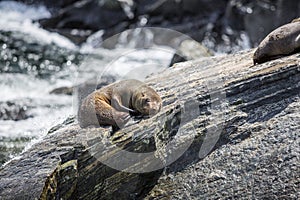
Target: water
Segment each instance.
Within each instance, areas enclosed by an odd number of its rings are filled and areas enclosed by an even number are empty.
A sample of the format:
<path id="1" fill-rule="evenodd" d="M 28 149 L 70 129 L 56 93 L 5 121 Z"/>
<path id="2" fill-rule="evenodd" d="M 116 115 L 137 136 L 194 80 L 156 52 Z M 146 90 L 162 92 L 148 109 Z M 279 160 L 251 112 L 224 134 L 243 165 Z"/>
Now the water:
<path id="1" fill-rule="evenodd" d="M 124 46 L 114 50 L 108 50 L 94 47 L 96 43 L 91 36 L 86 44 L 81 47 L 76 46 L 66 38 L 55 33 L 51 33 L 40 28 L 38 24 L 32 21 L 41 18 L 50 17 L 50 13 L 43 6 L 31 7 L 15 2 L 5 1 L 0 3 L 0 34 L 4 40 L 0 45 L 0 51 L 2 58 L 0 61 L 0 102 L 4 103 L 9 102 L 25 108 L 26 113 L 29 117 L 25 119 L 16 121 L 12 120 L 0 120 L 0 165 L 9 159 L 18 155 L 21 151 L 25 150 L 41 139 L 51 127 L 65 120 L 67 117 L 76 113 L 76 97 L 65 95 L 57 95 L 48 93 L 53 89 L 65 86 L 75 86 L 89 80 L 93 79 L 97 80 L 101 79 L 101 75 L 114 75 L 117 79 L 132 78 L 136 78 L 142 80 L 149 74 L 156 72 L 160 69 L 166 68 L 172 57 L 174 52 L 172 49 L 158 47 L 154 49 L 138 50 Z M 77 58 L 82 55 L 82 59 Z"/>
<path id="2" fill-rule="evenodd" d="M 72 99 L 68 96 L 62 95 L 50 95 L 49 92 L 54 88 L 64 85 L 72 85 L 72 81 L 64 78 L 65 70 L 59 69 L 58 73 L 53 73 L 57 66 L 51 61 L 46 60 L 39 61 L 44 57 L 40 57 L 34 52 L 30 51 L 38 46 L 45 46 L 54 44 L 59 48 L 71 49 L 76 47 L 73 43 L 57 34 L 48 32 L 40 28 L 33 20 L 41 18 L 50 17 L 50 13 L 43 6 L 35 7 L 29 7 L 19 3 L 8 1 L 0 2 L 0 28 L 2 39 L 7 41 L 1 41 L 0 46 L 1 59 L 0 64 L 0 89 L 1 103 L 9 102 L 14 104 L 11 109 L 15 106 L 21 106 L 29 117 L 23 120 L 13 121 L 15 120 L 0 120 L 0 164 L 16 155 L 25 148 L 30 146 L 32 141 L 36 141 L 46 134 L 47 130 L 52 126 L 61 121 L 71 114 Z M 44 79 L 41 75 L 42 71 L 44 75 L 49 72 L 51 75 Z M 69 69 L 76 66 L 69 65 Z M 6 112 L 3 107 L 1 112 Z"/>
<path id="3" fill-rule="evenodd" d="M 40 28 L 38 24 L 33 21 L 35 20 L 45 18 L 49 18 L 51 15 L 49 11 L 43 6 L 28 6 L 21 3 L 16 2 L 12 1 L 2 1 L 0 4 L 0 30 L 13 31 L 20 31 L 28 34 L 33 35 L 42 43 L 47 43 L 49 44 L 54 43 L 62 47 L 73 48 L 77 48 L 73 43 L 56 33 L 51 33 L 47 31 Z"/>

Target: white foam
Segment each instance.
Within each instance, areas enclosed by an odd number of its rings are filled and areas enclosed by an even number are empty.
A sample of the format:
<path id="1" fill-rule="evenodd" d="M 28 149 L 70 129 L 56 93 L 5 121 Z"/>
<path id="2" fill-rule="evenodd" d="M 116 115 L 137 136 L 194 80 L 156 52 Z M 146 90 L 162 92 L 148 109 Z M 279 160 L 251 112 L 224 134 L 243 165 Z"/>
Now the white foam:
<path id="1" fill-rule="evenodd" d="M 49 83 L 45 80 L 38 79 L 34 77 L 30 76 L 26 74 L 14 74 L 2 73 L 4 74 L 0 74 L 0 86 L 1 90 L 0 91 L 1 101 L 16 100 L 23 98 L 35 98 L 38 96 L 42 96 L 46 95 L 50 88 Z"/>
<path id="2" fill-rule="evenodd" d="M 17 21 L 15 20 L 22 21 L 25 19 L 30 19 L 34 20 L 44 18 L 48 18 L 52 15 L 50 13 L 46 8 L 46 7 L 41 5 L 39 6 L 29 6 L 19 2 L 11 1 L 1 1 L 0 4 L 1 15 L 4 16 L 4 14 L 6 14 L 5 18 L 10 20 Z"/>
<path id="3" fill-rule="evenodd" d="M 159 46 L 152 48 L 147 49 L 123 48 L 118 48 L 113 50 L 113 51 L 100 48 L 96 48 L 94 52 L 103 57 L 103 59 L 99 59 L 93 54 L 86 58 L 81 64 L 78 75 L 79 75 L 78 80 L 83 80 L 88 77 L 81 77 L 86 76 L 93 74 L 97 74 L 99 79 L 104 75 L 113 75 L 118 77 L 122 79 L 127 78 L 133 78 L 141 80 L 152 73 L 158 73 L 168 67 L 171 59 L 174 54 L 174 50 L 168 47 Z"/>
<path id="4" fill-rule="evenodd" d="M 72 114 L 72 97 L 65 95 L 50 95 L 49 91 L 53 89 L 53 85 L 68 83 L 68 81 L 60 80 L 52 83 L 47 80 L 40 79 L 26 74 L 9 74 L 5 73 L 0 75 L 0 94 L 2 102 L 9 101 L 15 102 L 18 104 L 29 107 L 27 113 L 27 114 L 35 116 L 24 120 L 17 121 L 7 120 L 0 120 L 0 137 L 9 137 L 13 138 L 22 137 L 39 137 L 45 134 L 48 129 L 67 117 Z"/>
<path id="5" fill-rule="evenodd" d="M 68 39 L 56 33 L 52 33 L 40 28 L 39 24 L 32 21 L 38 19 L 45 18 L 49 18 L 51 15 L 49 11 L 43 6 L 36 6 L 34 7 L 25 5 L 21 3 L 8 1 L 0 2 L 0 29 L 6 31 L 18 31 L 29 35 L 37 39 L 41 43 L 51 44 L 53 43 L 61 47 L 73 49 L 77 47 Z"/>
<path id="6" fill-rule="evenodd" d="M 122 55 L 121 55 L 115 60 L 106 66 L 108 71 L 112 74 L 119 75 L 117 76 L 128 78 L 135 78 L 143 80 L 147 76 L 152 73 L 158 72 L 168 67 L 170 61 L 174 53 L 173 49 L 167 48 L 157 47 L 159 48 L 147 49 L 136 49 L 128 50 Z"/>
<path id="7" fill-rule="evenodd" d="M 39 107 L 34 109 L 35 115 L 33 118 L 29 118 L 25 120 L 16 121 L 6 120 L 0 120 L 0 137 L 6 137 L 15 138 L 24 137 L 33 138 L 31 137 L 39 138 L 45 135 L 50 128 L 62 121 L 72 114 L 72 110 L 70 105 L 69 107 L 65 105 L 66 106 L 61 108 L 49 107 Z M 71 105 L 71 98 L 68 104 Z"/>

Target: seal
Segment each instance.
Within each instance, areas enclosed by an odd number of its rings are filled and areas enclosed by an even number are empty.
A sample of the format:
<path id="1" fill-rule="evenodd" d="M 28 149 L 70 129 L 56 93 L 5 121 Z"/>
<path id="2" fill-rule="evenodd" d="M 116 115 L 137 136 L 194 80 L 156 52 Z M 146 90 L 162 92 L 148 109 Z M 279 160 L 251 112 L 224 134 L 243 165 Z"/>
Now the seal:
<path id="1" fill-rule="evenodd" d="M 146 84 L 140 81 L 133 79 L 124 80 L 108 85 L 93 92 L 86 97 L 83 101 L 78 111 L 78 119 L 80 127 L 84 128 L 90 125 L 111 125 L 115 129 L 121 128 L 128 122 L 132 115 L 152 116 L 160 111 L 162 105 L 162 101 L 160 97 L 156 91 L 152 88 Z"/>
<path id="2" fill-rule="evenodd" d="M 253 58 L 254 64 L 261 63 L 268 61 L 287 55 L 297 52 L 300 50 L 300 18 L 294 20 L 290 23 L 284 25 L 278 28 L 273 31 L 268 35 L 266 37 L 258 46 L 253 56 Z"/>

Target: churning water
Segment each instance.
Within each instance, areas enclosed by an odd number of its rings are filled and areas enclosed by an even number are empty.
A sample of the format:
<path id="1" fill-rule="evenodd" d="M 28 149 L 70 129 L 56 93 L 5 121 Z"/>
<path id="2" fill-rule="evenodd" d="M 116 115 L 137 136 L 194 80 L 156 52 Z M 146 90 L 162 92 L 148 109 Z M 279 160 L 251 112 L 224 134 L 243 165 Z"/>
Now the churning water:
<path id="1" fill-rule="evenodd" d="M 45 7 L 41 6 L 34 7 L 11 1 L 2 1 L 0 5 L 0 110 L 2 118 L 0 114 L 0 165 L 9 159 L 17 155 L 23 150 L 27 148 L 44 136 L 51 127 L 61 122 L 76 111 L 73 107 L 73 100 L 72 96 L 61 94 L 49 94 L 53 89 L 61 87 L 70 87 L 84 82 L 91 79 L 101 78 L 102 73 L 114 75 L 116 79 L 131 78 L 143 79 L 147 75 L 167 67 L 173 55 L 174 51 L 166 47 L 154 49 L 144 49 L 136 50 L 132 48 L 122 47 L 112 50 L 103 49 L 99 48 L 95 49 L 94 42 L 90 40 L 80 48 L 66 38 L 56 33 L 49 32 L 39 27 L 40 24 L 33 22 L 41 18 L 46 18 L 51 16 Z M 19 120 L 20 112 L 25 113 Z"/>

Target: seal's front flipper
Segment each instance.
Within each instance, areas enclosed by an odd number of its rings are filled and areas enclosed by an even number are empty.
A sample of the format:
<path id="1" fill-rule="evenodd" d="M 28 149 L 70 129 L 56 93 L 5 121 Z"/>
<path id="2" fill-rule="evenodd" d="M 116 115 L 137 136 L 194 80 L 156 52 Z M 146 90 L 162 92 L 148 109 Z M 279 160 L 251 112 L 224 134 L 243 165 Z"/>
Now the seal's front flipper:
<path id="1" fill-rule="evenodd" d="M 120 100 L 116 97 L 112 97 L 111 102 L 112 107 L 113 107 L 117 110 L 123 112 L 130 112 L 134 113 L 137 111 L 131 110 L 133 109 L 127 108 L 128 107 L 122 105 L 120 102 Z"/>

